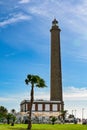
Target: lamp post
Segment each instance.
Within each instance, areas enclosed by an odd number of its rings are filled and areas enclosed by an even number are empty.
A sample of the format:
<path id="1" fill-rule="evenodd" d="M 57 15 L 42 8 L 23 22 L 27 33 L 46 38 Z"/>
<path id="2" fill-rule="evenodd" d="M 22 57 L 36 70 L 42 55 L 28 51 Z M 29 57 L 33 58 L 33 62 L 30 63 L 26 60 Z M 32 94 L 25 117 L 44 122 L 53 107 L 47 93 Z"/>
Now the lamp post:
<path id="1" fill-rule="evenodd" d="M 84 114 L 84 108 L 82 108 L 82 120 L 83 122 Z"/>
<path id="2" fill-rule="evenodd" d="M 76 109 L 75 111 L 75 119 L 76 117 Z"/>
<path id="3" fill-rule="evenodd" d="M 73 114 L 73 109 L 72 111 L 72 116 Z"/>

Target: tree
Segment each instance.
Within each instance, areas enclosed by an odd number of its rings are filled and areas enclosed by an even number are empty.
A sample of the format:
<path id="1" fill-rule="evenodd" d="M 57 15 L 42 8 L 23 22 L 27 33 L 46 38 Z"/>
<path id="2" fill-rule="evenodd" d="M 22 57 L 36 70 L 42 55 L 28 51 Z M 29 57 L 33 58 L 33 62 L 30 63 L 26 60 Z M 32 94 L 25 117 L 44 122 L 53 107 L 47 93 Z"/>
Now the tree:
<path id="1" fill-rule="evenodd" d="M 16 113 L 16 110 L 15 109 L 11 109 L 12 116 L 11 119 L 11 126 L 14 126 L 14 123 L 16 119 L 16 115 L 15 117 Z"/>
<path id="2" fill-rule="evenodd" d="M 10 124 L 10 120 L 12 119 L 12 115 L 13 114 L 9 113 L 6 115 L 7 123 L 8 124 Z"/>
<path id="3" fill-rule="evenodd" d="M 62 112 L 61 110 L 61 116 L 63 119 L 63 121 L 65 121 L 66 113 L 67 115 L 67 110 L 63 110 Z"/>
<path id="4" fill-rule="evenodd" d="M 12 123 L 11 124 L 13 127 L 14 125 L 14 121 L 15 123 L 16 118 L 13 114 L 9 113 L 6 115 L 7 123 L 8 124 Z"/>
<path id="5" fill-rule="evenodd" d="M 0 106 L 0 118 L 4 118 L 6 115 L 8 111 L 4 106 Z"/>
<path id="6" fill-rule="evenodd" d="M 31 123 L 31 119 L 32 107 L 34 99 L 34 88 L 35 86 L 39 88 L 43 88 L 46 87 L 45 82 L 44 80 L 37 75 L 32 75 L 31 74 L 27 75 L 27 78 L 25 80 L 25 82 L 28 86 L 29 82 L 31 84 L 31 88 L 30 101 L 29 115 L 28 128 L 30 130 L 31 130 L 32 124 Z"/>
<path id="7" fill-rule="evenodd" d="M 54 124 L 57 119 L 55 116 L 53 116 L 52 115 L 51 120 L 53 126 Z"/>
<path id="8" fill-rule="evenodd" d="M 16 114 L 16 110 L 14 109 L 12 109 L 11 112 L 14 116 Z"/>
<path id="9" fill-rule="evenodd" d="M 12 121 L 11 126 L 14 126 L 14 123 L 16 119 L 16 115 L 15 117 L 12 113 L 12 118 L 11 116 Z"/>

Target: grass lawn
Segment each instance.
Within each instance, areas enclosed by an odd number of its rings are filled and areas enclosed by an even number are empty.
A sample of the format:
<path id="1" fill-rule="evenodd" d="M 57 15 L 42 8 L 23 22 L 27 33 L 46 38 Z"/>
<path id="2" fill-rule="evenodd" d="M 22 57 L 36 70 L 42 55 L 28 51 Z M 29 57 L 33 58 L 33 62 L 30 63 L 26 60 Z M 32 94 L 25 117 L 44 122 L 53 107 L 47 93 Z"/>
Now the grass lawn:
<path id="1" fill-rule="evenodd" d="M 57 124 L 53 125 L 49 124 L 33 124 L 32 126 L 32 130 L 87 130 L 87 125 L 73 124 Z M 0 130 L 26 130 L 27 126 L 26 124 L 16 124 L 13 126 L 5 124 L 0 124 Z"/>

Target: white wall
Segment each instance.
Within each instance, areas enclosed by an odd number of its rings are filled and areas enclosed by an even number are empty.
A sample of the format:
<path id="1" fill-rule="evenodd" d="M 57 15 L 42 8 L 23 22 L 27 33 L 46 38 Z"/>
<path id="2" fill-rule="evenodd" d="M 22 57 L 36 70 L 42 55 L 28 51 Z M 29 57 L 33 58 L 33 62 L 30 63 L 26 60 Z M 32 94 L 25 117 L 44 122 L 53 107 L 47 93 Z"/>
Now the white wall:
<path id="1" fill-rule="evenodd" d="M 35 110 L 35 104 L 33 104 L 32 109 L 34 112 Z"/>
<path id="2" fill-rule="evenodd" d="M 49 104 L 45 104 L 45 111 L 49 111 L 50 109 L 50 105 Z"/>
<path id="3" fill-rule="evenodd" d="M 53 111 L 57 111 L 57 104 L 53 104 L 52 107 Z"/>
<path id="4" fill-rule="evenodd" d="M 38 104 L 38 111 L 42 111 L 42 104 Z"/>

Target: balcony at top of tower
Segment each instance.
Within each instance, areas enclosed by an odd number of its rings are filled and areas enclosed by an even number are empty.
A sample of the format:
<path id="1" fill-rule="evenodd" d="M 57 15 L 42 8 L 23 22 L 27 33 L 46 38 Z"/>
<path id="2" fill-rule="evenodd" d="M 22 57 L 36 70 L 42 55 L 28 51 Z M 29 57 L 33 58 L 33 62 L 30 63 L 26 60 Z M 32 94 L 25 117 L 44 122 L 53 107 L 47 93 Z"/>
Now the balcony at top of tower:
<path id="1" fill-rule="evenodd" d="M 52 26 L 50 30 L 51 31 L 55 30 L 54 31 L 56 30 L 61 31 L 61 30 L 58 25 L 58 22 L 55 18 L 52 22 Z"/>
<path id="2" fill-rule="evenodd" d="M 52 26 L 58 26 L 58 22 L 55 18 L 52 22 Z"/>

